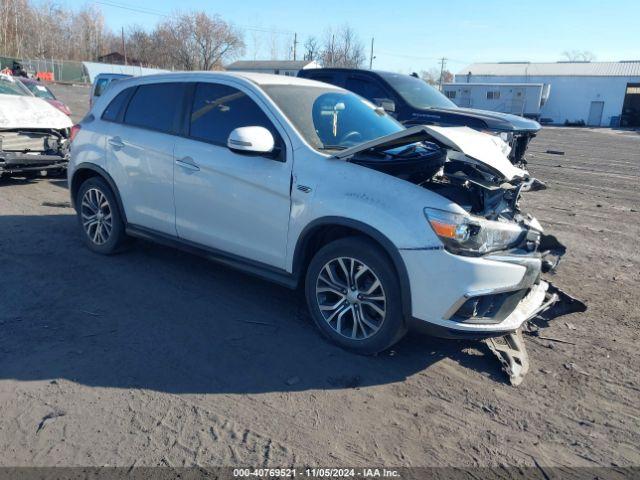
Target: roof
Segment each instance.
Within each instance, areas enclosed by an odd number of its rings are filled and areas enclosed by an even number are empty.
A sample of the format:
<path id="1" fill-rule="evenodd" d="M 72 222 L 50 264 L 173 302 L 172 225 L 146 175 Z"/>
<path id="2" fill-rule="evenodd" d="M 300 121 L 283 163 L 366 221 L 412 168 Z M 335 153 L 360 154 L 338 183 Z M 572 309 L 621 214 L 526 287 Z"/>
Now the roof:
<path id="1" fill-rule="evenodd" d="M 234 62 L 226 67 L 227 70 L 254 69 L 280 69 L 289 70 L 301 69 L 310 64 L 317 62 L 310 60 L 297 61 L 289 60 L 284 60 L 254 61 L 243 60 Z"/>
<path id="2" fill-rule="evenodd" d="M 90 82 L 94 81 L 95 76 L 101 73 L 112 73 L 127 74 L 136 76 L 153 74 L 157 73 L 168 72 L 168 70 L 149 68 L 131 65 L 126 65 L 110 64 L 94 62 L 82 62 L 88 74 Z"/>
<path id="3" fill-rule="evenodd" d="M 522 83 L 500 82 L 465 82 L 462 78 L 460 82 L 451 82 L 443 83 L 443 87 L 454 87 L 459 88 L 463 86 L 474 86 L 509 87 L 543 87 L 545 83 Z"/>
<path id="4" fill-rule="evenodd" d="M 483 76 L 640 76 L 640 60 L 635 61 L 605 62 L 550 62 L 542 63 L 520 62 L 482 63 L 474 63 L 459 72 L 456 76 L 463 76 L 469 74 Z"/>
<path id="5" fill-rule="evenodd" d="M 287 76 L 263 73 L 245 72 L 197 71 L 185 71 L 179 72 L 162 73 L 155 75 L 146 75 L 143 80 L 151 82 L 159 80 L 166 80 L 189 81 L 201 79 L 206 80 L 211 80 L 229 78 L 235 78 L 248 81 L 258 85 L 281 85 L 312 86 L 321 87 L 327 89 L 343 90 L 338 87 L 333 86 L 326 83 L 316 81 L 292 76 Z M 118 82 L 119 86 L 127 83 L 136 82 L 136 77 L 132 77 Z"/>

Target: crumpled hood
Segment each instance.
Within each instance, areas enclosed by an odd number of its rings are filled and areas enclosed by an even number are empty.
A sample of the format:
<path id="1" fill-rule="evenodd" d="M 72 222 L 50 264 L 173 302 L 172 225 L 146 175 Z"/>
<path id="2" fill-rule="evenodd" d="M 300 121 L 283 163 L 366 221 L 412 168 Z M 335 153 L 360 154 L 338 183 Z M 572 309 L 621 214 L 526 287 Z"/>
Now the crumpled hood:
<path id="1" fill-rule="evenodd" d="M 536 133 L 541 129 L 541 125 L 536 121 L 513 114 L 468 108 L 459 107 L 457 108 L 433 108 L 436 110 L 445 112 L 456 115 L 462 115 L 472 117 L 484 121 L 490 130 L 520 132 L 525 132 Z"/>
<path id="2" fill-rule="evenodd" d="M 492 136 L 479 132 L 468 127 L 444 127 L 421 125 L 417 125 L 401 131 L 372 140 L 341 151 L 334 155 L 336 158 L 345 159 L 358 153 L 371 149 L 387 150 L 412 143 L 423 141 L 432 141 L 444 147 L 465 154 L 456 160 L 463 160 L 473 164 L 485 165 L 501 176 L 503 181 L 510 181 L 517 178 L 525 178 L 529 176 L 525 170 L 515 167 L 503 152 Z"/>
<path id="3" fill-rule="evenodd" d="M 44 100 L 35 97 L 0 94 L 0 129 L 6 129 L 29 128 L 38 129 L 42 128 L 53 129 L 63 129 L 72 127 L 72 123 L 69 117 Z"/>

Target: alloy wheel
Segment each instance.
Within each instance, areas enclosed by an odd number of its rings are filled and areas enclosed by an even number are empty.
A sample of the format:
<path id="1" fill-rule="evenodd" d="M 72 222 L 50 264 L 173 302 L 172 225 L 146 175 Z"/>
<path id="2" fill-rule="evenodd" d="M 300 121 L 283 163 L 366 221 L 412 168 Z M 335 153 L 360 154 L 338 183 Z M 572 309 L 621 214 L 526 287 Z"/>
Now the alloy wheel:
<path id="1" fill-rule="evenodd" d="M 325 264 L 318 275 L 316 282 L 316 299 L 323 318 L 334 331 L 346 338 L 353 340 L 363 340 L 372 336 L 381 328 L 386 316 L 387 299 L 383 286 L 378 277 L 372 269 L 362 262 L 350 257 L 340 257 L 331 260 Z"/>
<path id="2" fill-rule="evenodd" d="M 81 205 L 81 218 L 83 227 L 90 240 L 97 245 L 103 245 L 109 240 L 113 226 L 113 220 L 111 208 L 107 198 L 102 191 L 96 188 L 90 188 L 83 194 Z"/>

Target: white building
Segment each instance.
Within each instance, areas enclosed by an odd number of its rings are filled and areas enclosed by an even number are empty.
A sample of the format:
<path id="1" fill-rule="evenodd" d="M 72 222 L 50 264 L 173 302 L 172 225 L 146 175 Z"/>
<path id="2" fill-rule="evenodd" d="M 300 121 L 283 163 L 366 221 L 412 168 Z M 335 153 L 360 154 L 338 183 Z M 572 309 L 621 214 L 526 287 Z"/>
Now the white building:
<path id="1" fill-rule="evenodd" d="M 238 71 L 275 74 L 290 76 L 297 76 L 298 72 L 303 69 L 314 68 L 320 68 L 321 66 L 318 62 L 314 61 L 271 60 L 267 61 L 253 61 L 241 60 L 233 63 L 227 66 L 225 70 L 232 71 Z"/>
<path id="2" fill-rule="evenodd" d="M 442 92 L 459 107 L 479 109 L 513 114 L 529 118 L 539 119 L 542 108 L 549 98 L 550 84 L 534 83 L 444 83 Z"/>
<path id="3" fill-rule="evenodd" d="M 557 124 L 582 122 L 587 125 L 596 126 L 640 126 L 640 61 L 623 61 L 619 62 L 567 62 L 545 63 L 514 62 L 496 63 L 477 63 L 471 65 L 457 74 L 454 83 L 530 83 L 550 85 L 550 94 L 548 100 L 541 108 L 540 115 L 541 121 Z"/>

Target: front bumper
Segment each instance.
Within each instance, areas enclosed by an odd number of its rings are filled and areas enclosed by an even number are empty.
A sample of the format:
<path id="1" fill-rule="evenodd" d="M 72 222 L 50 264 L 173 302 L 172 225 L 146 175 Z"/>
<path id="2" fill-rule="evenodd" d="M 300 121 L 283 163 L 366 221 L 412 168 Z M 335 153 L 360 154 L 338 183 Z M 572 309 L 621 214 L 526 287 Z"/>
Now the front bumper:
<path id="1" fill-rule="evenodd" d="M 32 154 L 21 153 L 0 151 L 0 173 L 15 173 L 46 170 L 66 168 L 68 161 L 68 155 Z"/>
<path id="2" fill-rule="evenodd" d="M 411 288 L 412 303 L 411 327 L 433 335 L 449 338 L 486 338 L 505 335 L 518 329 L 523 323 L 532 318 L 558 300 L 557 289 L 541 279 L 543 260 L 540 254 L 517 252 L 496 254 L 479 257 L 466 257 L 451 254 L 443 250 L 400 250 L 408 271 Z"/>

